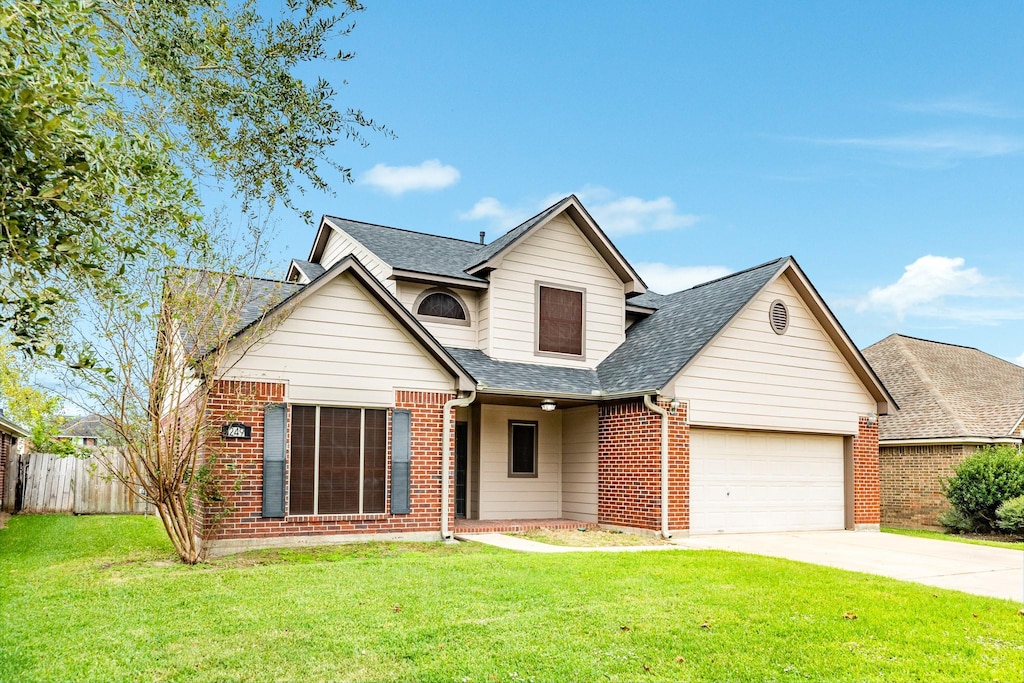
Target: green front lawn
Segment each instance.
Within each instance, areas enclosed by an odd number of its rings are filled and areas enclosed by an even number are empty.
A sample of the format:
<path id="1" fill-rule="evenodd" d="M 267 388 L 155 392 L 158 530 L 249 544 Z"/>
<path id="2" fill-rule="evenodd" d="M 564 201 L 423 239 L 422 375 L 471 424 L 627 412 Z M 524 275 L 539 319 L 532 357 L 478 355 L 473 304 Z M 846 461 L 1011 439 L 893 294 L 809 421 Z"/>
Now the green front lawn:
<path id="1" fill-rule="evenodd" d="M 263 552 L 191 568 L 174 563 L 157 522 L 139 517 L 15 517 L 0 534 L 0 681 L 135 680 L 348 680 L 541 681 L 564 680 L 672 681 L 685 680 L 783 681 L 1019 680 L 1024 667 L 1024 620 L 1013 603 L 775 559 L 712 551 L 666 551 L 642 553 L 521 554 L 469 544 L 362 544 L 315 551 Z"/>
<path id="2" fill-rule="evenodd" d="M 892 527 L 883 527 L 882 531 L 887 533 L 932 539 L 979 545 L 983 545 L 1024 551 L 1024 542 L 991 540 L 982 537 L 957 535 L 940 531 L 917 529 L 907 529 Z"/>

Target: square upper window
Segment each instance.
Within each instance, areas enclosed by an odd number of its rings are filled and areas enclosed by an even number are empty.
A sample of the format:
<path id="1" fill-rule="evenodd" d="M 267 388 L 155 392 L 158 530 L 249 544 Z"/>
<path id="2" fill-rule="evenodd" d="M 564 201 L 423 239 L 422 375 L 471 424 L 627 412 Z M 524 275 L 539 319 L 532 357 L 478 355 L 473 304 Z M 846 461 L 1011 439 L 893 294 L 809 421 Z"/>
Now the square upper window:
<path id="1" fill-rule="evenodd" d="M 583 339 L 584 291 L 564 289 L 543 285 L 538 285 L 538 332 L 537 336 L 539 352 L 583 356 Z"/>

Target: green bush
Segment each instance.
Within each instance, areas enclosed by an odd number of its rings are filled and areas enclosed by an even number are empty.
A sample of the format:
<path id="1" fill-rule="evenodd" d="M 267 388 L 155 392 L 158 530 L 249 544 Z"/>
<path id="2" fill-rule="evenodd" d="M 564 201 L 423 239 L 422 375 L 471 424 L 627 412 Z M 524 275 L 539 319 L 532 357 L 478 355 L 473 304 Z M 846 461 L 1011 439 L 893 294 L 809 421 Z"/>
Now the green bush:
<path id="1" fill-rule="evenodd" d="M 1004 502 L 996 511 L 998 528 L 1008 533 L 1017 535 L 1024 536 L 1024 495 L 1010 499 Z"/>
<path id="2" fill-rule="evenodd" d="M 953 530 L 988 532 L 995 530 L 997 521 L 996 510 L 1005 502 L 1024 494 L 1024 457 L 1015 446 L 1006 445 L 989 448 L 979 451 L 955 466 L 953 476 L 942 481 L 943 492 L 949 502 L 963 520 L 956 520 L 966 527 Z M 947 524 L 940 519 L 940 523 Z"/>
<path id="3" fill-rule="evenodd" d="M 939 515 L 938 522 L 944 527 L 952 533 L 961 534 L 971 533 L 977 530 L 973 521 L 965 516 L 955 508 L 950 508 Z"/>

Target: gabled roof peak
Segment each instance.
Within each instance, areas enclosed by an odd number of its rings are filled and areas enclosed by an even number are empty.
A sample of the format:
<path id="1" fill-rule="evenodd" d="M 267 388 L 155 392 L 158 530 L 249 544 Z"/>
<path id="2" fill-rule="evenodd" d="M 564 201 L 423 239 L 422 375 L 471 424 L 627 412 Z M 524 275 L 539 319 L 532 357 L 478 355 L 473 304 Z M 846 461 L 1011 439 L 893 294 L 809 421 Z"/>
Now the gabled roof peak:
<path id="1" fill-rule="evenodd" d="M 358 224 L 370 227 L 396 231 L 418 235 L 423 235 L 435 238 L 443 239 L 480 246 L 479 242 L 443 235 L 385 225 L 325 214 L 324 219 Z"/>

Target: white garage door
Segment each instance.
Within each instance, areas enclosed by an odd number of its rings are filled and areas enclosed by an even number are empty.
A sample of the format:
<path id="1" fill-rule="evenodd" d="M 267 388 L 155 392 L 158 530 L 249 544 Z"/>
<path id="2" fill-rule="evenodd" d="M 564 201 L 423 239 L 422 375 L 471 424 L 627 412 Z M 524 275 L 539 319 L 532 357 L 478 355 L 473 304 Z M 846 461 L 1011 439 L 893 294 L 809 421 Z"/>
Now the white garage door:
<path id="1" fill-rule="evenodd" d="M 693 429 L 691 433 L 691 459 L 690 530 L 692 534 L 844 529 L 845 523 L 843 437 L 776 433 Z"/>

